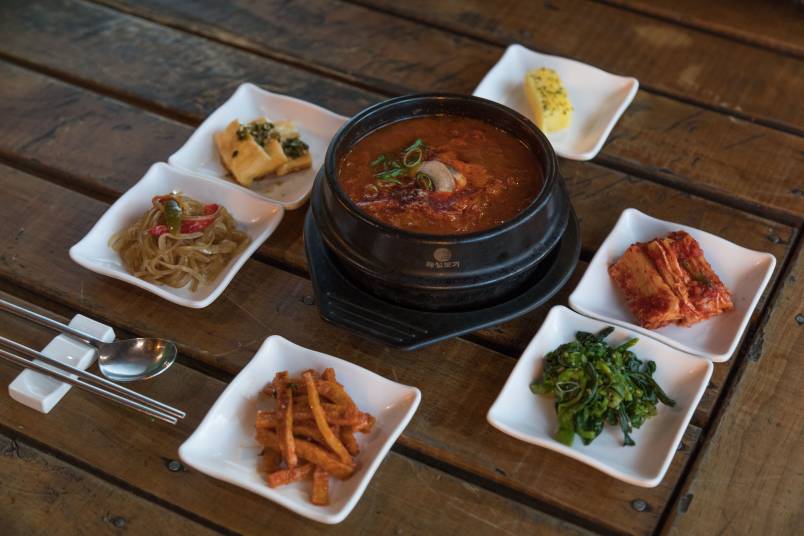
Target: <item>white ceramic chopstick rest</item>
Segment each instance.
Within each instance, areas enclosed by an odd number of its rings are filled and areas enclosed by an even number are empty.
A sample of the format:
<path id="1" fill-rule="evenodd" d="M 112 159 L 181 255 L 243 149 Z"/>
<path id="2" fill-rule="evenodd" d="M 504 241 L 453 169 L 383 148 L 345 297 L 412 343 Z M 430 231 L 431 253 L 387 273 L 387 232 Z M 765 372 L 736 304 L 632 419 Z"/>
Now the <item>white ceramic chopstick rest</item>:
<path id="1" fill-rule="evenodd" d="M 70 389 L 70 385 L 32 370 L 23 370 L 9 386 L 9 394 L 11 398 L 33 409 L 46 414 L 63 398 Z M 41 352 L 49 357 L 82 370 L 88 369 L 96 359 L 95 349 L 68 335 L 60 334 L 51 341 Z M 112 342 L 115 338 L 115 334 L 112 328 L 82 315 L 75 315 L 73 319 L 69 322 L 69 326 L 84 332 L 106 342 Z"/>

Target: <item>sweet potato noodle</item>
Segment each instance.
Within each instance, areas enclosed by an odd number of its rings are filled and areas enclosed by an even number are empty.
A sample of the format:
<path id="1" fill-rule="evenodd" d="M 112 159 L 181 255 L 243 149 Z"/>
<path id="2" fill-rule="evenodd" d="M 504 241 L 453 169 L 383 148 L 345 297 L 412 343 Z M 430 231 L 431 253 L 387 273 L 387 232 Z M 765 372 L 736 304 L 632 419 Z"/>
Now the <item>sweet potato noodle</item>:
<path id="1" fill-rule="evenodd" d="M 228 263 L 251 242 L 247 234 L 237 229 L 235 221 L 225 208 L 216 204 L 205 204 L 178 193 L 154 197 L 152 207 L 135 223 L 112 236 L 109 244 L 120 256 L 126 270 L 137 277 L 156 284 L 180 288 L 190 284 L 193 291 L 215 279 Z"/>
<path id="2" fill-rule="evenodd" d="M 509 133 L 489 123 L 473 118 L 445 115 L 407 119 L 380 128 L 360 140 L 339 161 L 338 176 L 342 188 L 355 205 L 374 218 L 392 226 L 409 231 L 441 235 L 470 233 L 493 228 L 513 218 L 527 207 L 539 193 L 544 180 L 540 162 L 524 143 Z"/>

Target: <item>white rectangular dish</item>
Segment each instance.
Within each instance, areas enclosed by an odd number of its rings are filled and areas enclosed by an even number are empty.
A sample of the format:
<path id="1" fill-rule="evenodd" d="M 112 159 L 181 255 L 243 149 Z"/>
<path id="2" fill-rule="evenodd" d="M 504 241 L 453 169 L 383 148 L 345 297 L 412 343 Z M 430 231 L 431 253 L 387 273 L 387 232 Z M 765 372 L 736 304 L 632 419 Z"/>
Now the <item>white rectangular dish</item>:
<path id="1" fill-rule="evenodd" d="M 257 193 L 270 200 L 280 204 L 286 209 L 295 209 L 303 205 L 309 196 L 317 171 L 323 163 L 330 140 L 347 118 L 316 105 L 299 99 L 269 92 L 248 82 L 238 87 L 235 93 L 200 125 L 182 147 L 168 159 L 170 164 L 189 171 L 217 179 Z M 279 177 L 268 177 L 256 180 L 250 188 L 239 185 L 230 177 L 221 162 L 213 137 L 216 132 L 223 130 L 232 120 L 237 119 L 244 124 L 263 116 L 271 120 L 291 119 L 296 124 L 301 139 L 308 144 L 313 163 L 311 168 Z"/>
<path id="2" fill-rule="evenodd" d="M 188 465 L 210 476 L 236 485 L 265 497 L 305 517 L 324 523 L 333 524 L 341 522 L 354 508 L 380 464 L 417 409 L 422 395 L 418 389 L 393 382 L 361 367 L 335 357 L 298 346 L 279 336 L 270 336 L 249 363 L 225 389 L 198 427 L 179 449 L 180 458 Z M 312 369 L 321 372 L 328 367 L 334 368 L 339 383 L 343 385 L 358 407 L 376 417 L 376 423 L 370 434 L 355 434 L 361 450 L 357 457 L 358 470 L 345 481 L 330 479 L 330 506 L 315 506 L 310 501 L 311 482 L 303 481 L 272 489 L 256 469 L 261 448 L 255 439 L 255 422 L 257 410 L 262 408 L 259 393 L 273 378 L 275 373 L 287 370 L 291 376 L 298 376 L 303 370 Z"/>
<path id="3" fill-rule="evenodd" d="M 545 354 L 574 339 L 577 331 L 597 333 L 611 324 L 582 316 L 562 306 L 554 306 L 520 358 L 487 415 L 488 422 L 497 429 L 520 440 L 547 448 L 576 459 L 620 480 L 642 487 L 655 487 L 660 483 L 670 464 L 690 420 L 707 386 L 713 370 L 713 363 L 674 349 L 653 339 L 644 337 L 631 349 L 642 361 L 651 360 L 658 366 L 653 378 L 676 403 L 675 408 L 658 403 L 658 413 L 630 435 L 637 445 L 624 447 L 621 429 L 607 424 L 600 435 L 590 445 L 583 445 L 577 436 L 572 446 L 568 446 L 552 438 L 558 426 L 553 397 L 534 395 L 530 389 L 530 383 L 541 377 Z M 617 328 L 606 340 L 611 345 L 617 345 L 637 336 L 632 330 Z"/>
<path id="4" fill-rule="evenodd" d="M 523 84 L 526 73 L 533 69 L 545 67 L 556 71 L 564 84 L 574 110 L 570 127 L 562 131 L 545 134 L 559 156 L 575 160 L 590 160 L 597 155 L 614 126 L 635 96 L 639 85 L 635 78 L 615 75 L 583 63 L 562 57 L 538 53 L 518 44 L 511 44 L 499 61 L 486 75 L 472 94 L 507 106 L 531 119 L 533 115 L 524 93 Z"/>
<path id="5" fill-rule="evenodd" d="M 70 249 L 70 257 L 77 263 L 94 272 L 121 280 L 146 290 L 172 302 L 188 307 L 201 308 L 208 306 L 222 293 L 245 262 L 274 231 L 283 217 L 284 211 L 282 206 L 233 184 L 183 171 L 162 162 L 152 166 L 140 181 L 131 188 L 112 205 L 86 235 Z M 195 292 L 191 291 L 189 285 L 178 289 L 145 281 L 127 272 L 118 255 L 108 244 L 110 237 L 125 227 L 131 225 L 151 207 L 153 196 L 166 194 L 175 190 L 204 203 L 216 203 L 225 207 L 243 230 L 250 236 L 251 242 L 248 247 L 233 259 L 214 281 L 207 285 L 201 285 Z"/>
<path id="6" fill-rule="evenodd" d="M 773 272 L 777 260 L 771 254 L 750 250 L 709 233 L 687 226 L 654 218 L 630 207 L 624 210 L 613 229 L 601 245 L 576 288 L 569 297 L 569 305 L 580 313 L 631 329 L 639 333 L 659 340 L 680 350 L 720 362 L 727 361 L 734 352 L 753 312 Z M 699 243 L 713 269 L 731 293 L 734 306 L 733 310 L 688 327 L 672 325 L 653 330 L 640 327 L 628 308 L 624 298 L 609 276 L 608 267 L 620 258 L 629 246 L 636 242 L 646 242 L 679 230 L 686 231 Z"/>

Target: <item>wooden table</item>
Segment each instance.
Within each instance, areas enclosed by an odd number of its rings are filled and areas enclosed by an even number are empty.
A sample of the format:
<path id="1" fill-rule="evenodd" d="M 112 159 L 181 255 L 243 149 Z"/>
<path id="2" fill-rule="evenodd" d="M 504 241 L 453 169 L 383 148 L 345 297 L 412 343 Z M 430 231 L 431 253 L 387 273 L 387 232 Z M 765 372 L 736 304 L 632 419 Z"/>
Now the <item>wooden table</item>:
<path id="1" fill-rule="evenodd" d="M 172 371 L 140 389 L 190 412 L 185 422 L 171 427 L 73 390 L 50 415 L 40 415 L 0 394 L 0 530 L 5 534 L 117 532 L 167 534 L 223 532 L 287 534 L 334 533 L 426 534 L 546 533 L 800 533 L 804 516 L 804 409 L 801 386 L 804 381 L 804 264 L 800 239 L 804 203 L 804 11 L 792 2 L 663 0 L 444 2 L 374 0 L 285 2 L 270 0 L 195 3 L 189 0 L 5 0 L 0 7 L 0 226 L 0 294 L 64 319 L 80 311 L 113 325 L 119 335 L 167 336 L 179 342 L 182 354 Z M 633 207 L 718 234 L 743 246 L 774 253 L 779 264 L 735 356 L 716 370 L 663 483 L 652 490 L 630 486 L 558 454 L 514 440 L 486 425 L 485 413 L 549 307 L 499 326 L 410 353 L 391 350 L 324 323 L 316 311 L 302 247 L 302 209 L 291 213 L 213 305 L 203 310 L 184 309 L 120 282 L 91 273 L 71 262 L 67 253 L 117 197 L 138 180 L 153 161 L 163 161 L 183 143 L 198 123 L 245 81 L 315 102 L 346 115 L 395 94 L 436 90 L 470 93 L 511 41 L 639 78 L 642 88 L 595 161 L 560 163 L 582 225 L 583 255 L 574 278 L 552 303 L 562 303 L 623 208 Z M 176 451 L 226 385 L 269 334 L 280 334 L 304 346 L 340 356 L 423 391 L 423 403 L 349 518 L 333 528 L 307 521 L 261 498 L 181 466 Z M 4 315 L 0 320 L 1 334 L 41 348 L 53 334 Z M 0 384 L 6 385 L 20 370 L 2 363 Z"/>

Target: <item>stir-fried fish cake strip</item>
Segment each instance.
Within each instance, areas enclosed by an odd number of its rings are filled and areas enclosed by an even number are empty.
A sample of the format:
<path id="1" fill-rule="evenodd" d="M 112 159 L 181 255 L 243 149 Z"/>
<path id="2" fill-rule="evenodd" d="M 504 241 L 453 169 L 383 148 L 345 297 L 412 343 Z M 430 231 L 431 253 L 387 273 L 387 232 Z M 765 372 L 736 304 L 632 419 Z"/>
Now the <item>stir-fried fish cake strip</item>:
<path id="1" fill-rule="evenodd" d="M 263 388 L 263 393 L 276 399 L 277 407 L 273 410 L 258 410 L 256 417 L 256 439 L 265 448 L 257 469 L 263 473 L 269 486 L 275 487 L 312 477 L 311 503 L 318 505 L 329 505 L 329 475 L 344 480 L 353 474 L 357 466 L 355 458 L 360 449 L 355 436 L 356 432 L 370 433 L 375 423 L 374 417 L 359 410 L 350 396 L 337 380 L 334 370 L 326 369 L 319 379 L 313 370 L 304 371 L 299 379 L 290 377 L 286 371 L 277 373 L 271 383 Z"/>

